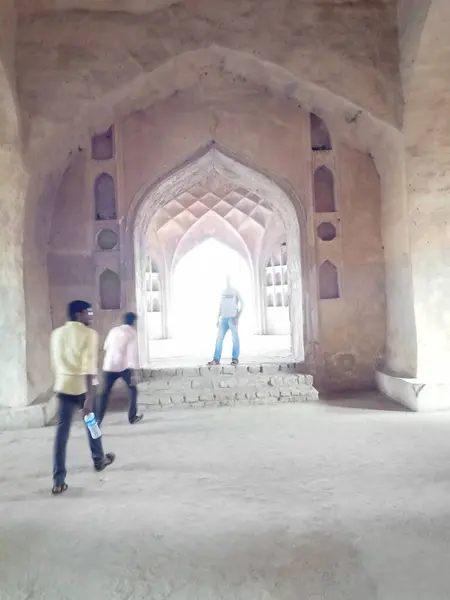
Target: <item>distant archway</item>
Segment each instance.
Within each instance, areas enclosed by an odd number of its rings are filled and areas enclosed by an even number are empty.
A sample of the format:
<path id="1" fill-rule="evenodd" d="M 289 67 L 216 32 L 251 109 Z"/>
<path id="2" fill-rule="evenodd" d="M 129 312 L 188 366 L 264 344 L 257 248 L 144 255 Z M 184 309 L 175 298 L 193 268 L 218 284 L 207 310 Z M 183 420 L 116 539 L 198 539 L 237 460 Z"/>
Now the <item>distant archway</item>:
<path id="1" fill-rule="evenodd" d="M 249 263 L 237 251 L 214 238 L 211 238 L 202 242 L 184 255 L 175 266 L 173 274 L 173 304 L 172 308 L 173 318 L 173 338 L 183 346 L 190 347 L 191 353 L 197 351 L 200 356 L 205 347 L 211 352 L 215 336 L 220 296 L 225 284 L 227 274 L 231 277 L 232 284 L 241 294 L 248 309 L 244 311 L 240 327 L 241 336 L 252 335 L 254 328 L 253 297 L 253 286 L 252 275 Z"/>

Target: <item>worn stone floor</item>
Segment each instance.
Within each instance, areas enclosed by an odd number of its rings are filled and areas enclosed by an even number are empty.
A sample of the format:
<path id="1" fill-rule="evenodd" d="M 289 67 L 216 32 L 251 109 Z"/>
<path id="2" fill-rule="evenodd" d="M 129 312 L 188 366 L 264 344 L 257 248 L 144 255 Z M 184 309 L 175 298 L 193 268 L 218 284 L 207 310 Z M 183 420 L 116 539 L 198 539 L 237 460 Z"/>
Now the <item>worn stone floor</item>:
<path id="1" fill-rule="evenodd" d="M 145 423 L 132 429 L 121 414 L 110 414 L 104 425 L 104 447 L 117 451 L 117 463 L 101 475 L 91 471 L 84 431 L 79 425 L 74 429 L 69 448 L 69 491 L 59 499 L 49 496 L 53 428 L 0 433 L 0 599 L 5 600 L 108 600 L 112 599 L 231 600 L 447 600 L 450 596 L 450 414 L 415 414 L 392 409 L 375 397 L 353 397 L 319 405 L 293 405 L 174 411 L 147 413 Z"/>
<path id="2" fill-rule="evenodd" d="M 214 352 L 216 331 L 214 329 L 209 335 L 209 339 L 205 339 L 201 336 L 196 340 L 191 339 L 187 340 L 150 340 L 149 349 L 151 359 L 146 367 L 155 368 L 185 367 L 203 365 L 211 360 Z M 241 349 L 240 362 L 244 364 L 283 362 L 293 362 L 294 360 L 290 350 L 291 342 L 289 335 L 241 335 Z M 228 333 L 224 341 L 222 360 L 224 364 L 231 362 L 232 346 L 231 337 Z"/>

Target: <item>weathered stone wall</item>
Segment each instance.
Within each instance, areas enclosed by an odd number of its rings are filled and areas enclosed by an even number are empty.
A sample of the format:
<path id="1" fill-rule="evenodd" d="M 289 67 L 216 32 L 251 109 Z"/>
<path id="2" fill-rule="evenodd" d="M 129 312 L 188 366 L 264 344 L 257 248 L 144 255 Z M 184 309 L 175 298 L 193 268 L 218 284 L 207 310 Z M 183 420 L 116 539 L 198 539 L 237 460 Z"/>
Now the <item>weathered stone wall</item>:
<path id="1" fill-rule="evenodd" d="M 338 234 L 335 240 L 328 242 L 317 241 L 318 266 L 325 260 L 331 260 L 338 268 L 341 298 L 319 301 L 320 334 L 320 350 L 323 367 L 321 386 L 335 389 L 368 386 L 373 385 L 373 373 L 376 362 L 382 355 L 386 340 L 384 259 L 381 238 L 381 204 L 379 176 L 371 157 L 339 144 L 335 153 L 336 170 L 338 174 L 336 187 L 337 195 L 337 222 L 332 216 L 330 221 L 335 223 Z M 316 225 L 328 219 L 315 214 Z"/>
<path id="2" fill-rule="evenodd" d="M 0 406 L 16 406 L 26 403 L 27 393 L 27 383 L 24 292 L 23 286 L 22 231 L 25 198 L 27 183 L 27 175 L 23 165 L 21 153 L 20 120 L 16 100 L 15 77 L 15 57 L 14 46 L 16 17 L 12 0 L 5 0 L 0 7 L 0 214 L 2 226 L 0 238 L 0 296 L 1 300 L 0 325 L 1 348 L 0 353 L 0 378 L 2 382 L 0 389 Z"/>
<path id="3" fill-rule="evenodd" d="M 51 124 L 71 120 L 82 104 L 83 113 L 104 97 L 122 90 L 130 95 L 129 85 L 182 53 L 215 45 L 257 56 L 262 61 L 279 65 L 301 79 L 309 81 L 350 100 L 381 118 L 394 123 L 399 121 L 398 45 L 394 2 L 385 1 L 374 3 L 368 0 L 344 4 L 318 0 L 306 3 L 266 0 L 229 0 L 218 2 L 207 0 L 184 0 L 168 8 L 138 15 L 116 11 L 69 10 L 62 13 L 47 11 L 21 15 L 19 34 L 19 70 L 22 100 L 25 111 L 34 118 L 33 131 L 45 132 Z"/>
<path id="4" fill-rule="evenodd" d="M 448 107 L 450 99 L 450 79 L 448 73 L 450 49 L 447 43 L 450 23 L 450 4 L 442 0 L 431 0 L 426 21 L 423 27 L 406 98 L 404 128 L 407 163 L 407 185 L 409 200 L 409 219 L 415 314 L 417 335 L 417 376 L 422 380 L 432 382 L 448 382 L 448 367 L 450 360 L 450 221 L 449 193 L 450 189 L 449 161 L 450 157 L 450 123 L 448 117 Z"/>
<path id="5" fill-rule="evenodd" d="M 298 214 L 307 213 L 310 224 L 305 242 L 315 256 L 316 237 L 312 212 L 312 158 L 309 129 L 309 114 L 292 101 L 279 99 L 266 92 L 249 91 L 246 85 L 220 79 L 214 80 L 210 74 L 202 85 L 178 94 L 148 110 L 134 113 L 116 126 L 119 162 L 115 168 L 117 185 L 119 217 L 123 226 L 133 200 L 142 187 L 157 181 L 213 139 L 237 158 L 292 189 L 303 205 Z M 384 278 L 380 228 L 380 193 L 378 176 L 370 157 L 336 142 L 336 188 L 341 210 L 340 242 L 342 250 L 335 258 L 343 277 L 342 299 L 321 302 L 321 323 L 312 342 L 318 347 L 329 373 L 326 382 L 328 386 L 368 385 L 372 380 L 373 368 L 384 343 Z M 94 273 L 93 242 L 94 238 L 92 181 L 90 159 L 86 155 L 77 161 L 66 174 L 57 201 L 53 223 L 49 264 L 51 283 L 52 312 L 57 325 L 63 318 L 62 307 L 72 297 L 81 295 L 97 303 Z M 103 333 L 121 315 L 97 310 L 96 327 Z M 352 355 L 351 365 L 335 371 L 341 354 Z M 314 273 L 316 265 L 304 265 L 303 268 Z"/>
<path id="6" fill-rule="evenodd" d="M 25 284 L 27 297 L 34 300 L 27 303 L 27 337 L 34 340 L 27 347 L 30 395 L 36 395 L 51 383 L 46 350 L 50 331 L 46 259 L 48 215 L 52 212 L 55 188 L 62 173 L 80 147 L 86 152 L 89 130 L 100 130 L 136 110 L 144 110 L 175 95 L 203 85 L 206 80 L 221 78 L 224 88 L 246 87 L 254 96 L 255 105 L 261 93 L 286 101 L 291 101 L 324 116 L 335 134 L 363 153 L 373 152 L 382 176 L 383 201 L 395 196 L 394 185 L 386 187 L 384 174 L 379 165 L 379 157 L 385 155 L 384 134 L 401 120 L 401 97 L 395 2 L 387 0 L 375 4 L 366 0 L 333 6 L 325 0 L 298 4 L 229 0 L 225 3 L 184 1 L 172 7 L 150 12 L 158 3 L 112 0 L 102 2 L 101 11 L 90 12 L 91 4 L 82 0 L 68 0 L 64 5 L 67 11 L 57 12 L 64 4 L 50 0 L 22 1 L 17 50 L 20 100 L 25 115 L 28 164 L 32 164 L 35 182 L 28 195 L 25 225 Z M 396 255 L 388 282 L 388 333 L 388 354 L 397 366 L 410 364 L 407 332 L 414 332 L 414 322 L 403 321 L 399 333 L 396 318 L 407 290 L 407 277 L 399 277 Z M 209 115 L 211 131 L 217 118 L 213 110 Z M 388 168 L 389 182 L 398 176 Z M 407 264 L 401 275 L 409 273 Z"/>

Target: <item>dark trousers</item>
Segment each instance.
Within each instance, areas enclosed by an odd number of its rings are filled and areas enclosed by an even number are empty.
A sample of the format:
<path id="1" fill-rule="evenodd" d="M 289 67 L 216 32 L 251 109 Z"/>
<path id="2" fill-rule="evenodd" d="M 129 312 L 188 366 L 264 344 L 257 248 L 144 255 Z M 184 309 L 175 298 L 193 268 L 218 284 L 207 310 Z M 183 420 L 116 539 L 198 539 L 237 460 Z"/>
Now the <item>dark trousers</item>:
<path id="1" fill-rule="evenodd" d="M 65 482 L 66 474 L 66 450 L 69 437 L 74 410 L 83 408 L 85 400 L 85 394 L 79 395 L 71 395 L 58 393 L 59 403 L 59 417 L 56 434 L 54 449 L 54 463 L 53 476 L 55 485 L 61 485 Z M 104 459 L 104 455 L 101 437 L 94 440 L 86 427 L 92 458 L 95 465 L 100 465 Z"/>
<path id="2" fill-rule="evenodd" d="M 137 390 L 136 386 L 132 384 L 132 369 L 127 369 L 121 372 L 104 372 L 103 374 L 104 378 L 103 391 L 98 402 L 97 417 L 98 422 L 101 423 L 103 419 L 108 406 L 109 395 L 115 382 L 119 379 L 123 379 L 127 385 L 130 394 L 130 398 L 128 414 L 128 419 L 131 424 L 136 420 L 137 412 Z"/>

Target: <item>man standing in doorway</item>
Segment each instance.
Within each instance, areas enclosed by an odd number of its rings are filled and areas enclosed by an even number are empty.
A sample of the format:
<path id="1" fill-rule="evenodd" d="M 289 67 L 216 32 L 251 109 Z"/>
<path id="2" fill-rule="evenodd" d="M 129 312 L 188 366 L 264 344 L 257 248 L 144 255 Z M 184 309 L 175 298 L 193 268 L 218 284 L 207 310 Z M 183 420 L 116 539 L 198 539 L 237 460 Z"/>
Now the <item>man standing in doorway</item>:
<path id="1" fill-rule="evenodd" d="M 53 495 L 61 494 L 66 491 L 68 487 L 65 481 L 66 475 L 66 449 L 69 436 L 74 409 L 79 407 L 86 416 L 94 411 L 94 379 L 97 374 L 98 348 L 98 334 L 91 328 L 92 314 L 91 305 L 85 301 L 75 300 L 68 305 L 68 320 L 65 325 L 54 330 L 51 337 L 51 360 L 55 378 L 54 390 L 59 398 L 59 419 L 56 434 L 54 450 L 54 469 L 53 474 L 54 484 L 52 490 Z M 92 458 L 96 471 L 101 471 L 114 462 L 116 456 L 112 453 L 104 454 L 102 444 L 102 438 L 93 439 L 88 429 L 87 430 Z"/>
<path id="2" fill-rule="evenodd" d="M 238 329 L 239 322 L 244 306 L 242 298 L 238 291 L 231 285 L 230 276 L 226 277 L 226 287 L 222 294 L 221 299 L 217 324 L 218 330 L 214 355 L 213 360 L 208 363 L 208 365 L 219 365 L 221 359 L 224 339 L 227 332 L 231 330 L 233 344 L 231 365 L 238 365 L 240 352 L 240 343 Z"/>
<path id="3" fill-rule="evenodd" d="M 103 368 L 103 375 L 104 381 L 102 394 L 100 398 L 97 418 L 100 425 L 107 409 L 109 396 L 115 382 L 119 379 L 123 379 L 128 387 L 130 398 L 128 417 L 130 424 L 135 424 L 139 422 L 143 419 L 143 415 L 137 415 L 137 389 L 135 384 L 133 371 L 139 368 L 137 332 L 135 328 L 137 317 L 135 313 L 129 312 L 124 315 L 122 325 L 111 329 L 106 338 L 104 345 L 105 354 Z"/>

